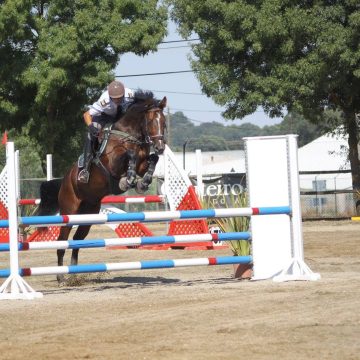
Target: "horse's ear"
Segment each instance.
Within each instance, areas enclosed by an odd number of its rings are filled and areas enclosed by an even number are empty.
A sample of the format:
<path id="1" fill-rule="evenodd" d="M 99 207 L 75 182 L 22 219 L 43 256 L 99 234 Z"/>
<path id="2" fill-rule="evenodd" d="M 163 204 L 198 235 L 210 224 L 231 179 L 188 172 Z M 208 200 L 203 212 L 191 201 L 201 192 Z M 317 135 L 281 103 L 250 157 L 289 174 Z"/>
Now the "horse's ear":
<path id="1" fill-rule="evenodd" d="M 161 101 L 159 104 L 159 106 L 162 110 L 163 109 L 165 108 L 167 103 L 167 100 L 166 95 Z"/>

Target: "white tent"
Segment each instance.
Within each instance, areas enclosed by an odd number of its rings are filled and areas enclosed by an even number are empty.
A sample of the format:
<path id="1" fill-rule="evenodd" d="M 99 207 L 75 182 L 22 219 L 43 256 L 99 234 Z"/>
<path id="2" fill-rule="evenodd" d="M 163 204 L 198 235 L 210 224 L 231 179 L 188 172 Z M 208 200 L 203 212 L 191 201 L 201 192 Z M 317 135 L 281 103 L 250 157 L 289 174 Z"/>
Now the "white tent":
<path id="1" fill-rule="evenodd" d="M 347 136 L 330 134 L 325 134 L 304 146 L 299 149 L 298 157 L 299 165 L 299 171 L 329 171 L 350 170 L 350 165 L 348 159 L 348 145 Z M 351 174 L 349 173 L 344 174 L 332 174 L 310 175 L 301 175 L 301 179 L 300 184 L 302 189 L 325 190 L 352 189 Z"/>
<path id="2" fill-rule="evenodd" d="M 347 136 L 339 135 L 325 134 L 304 146 L 299 149 L 299 171 L 327 171 L 331 170 L 335 171 L 340 170 L 350 170 L 350 165 L 347 158 L 348 146 Z"/>

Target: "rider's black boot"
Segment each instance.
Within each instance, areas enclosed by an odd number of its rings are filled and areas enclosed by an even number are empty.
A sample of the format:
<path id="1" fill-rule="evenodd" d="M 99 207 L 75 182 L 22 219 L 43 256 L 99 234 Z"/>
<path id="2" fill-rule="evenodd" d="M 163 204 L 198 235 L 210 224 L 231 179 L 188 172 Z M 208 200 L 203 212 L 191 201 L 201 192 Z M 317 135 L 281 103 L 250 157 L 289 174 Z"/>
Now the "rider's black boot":
<path id="1" fill-rule="evenodd" d="M 87 135 L 84 148 L 83 162 L 84 162 L 82 170 L 79 172 L 78 177 L 78 181 L 84 183 L 88 183 L 89 179 L 89 174 L 90 176 L 89 170 L 92 158 L 93 158 L 92 153 L 92 141 L 89 135 L 88 137 Z"/>

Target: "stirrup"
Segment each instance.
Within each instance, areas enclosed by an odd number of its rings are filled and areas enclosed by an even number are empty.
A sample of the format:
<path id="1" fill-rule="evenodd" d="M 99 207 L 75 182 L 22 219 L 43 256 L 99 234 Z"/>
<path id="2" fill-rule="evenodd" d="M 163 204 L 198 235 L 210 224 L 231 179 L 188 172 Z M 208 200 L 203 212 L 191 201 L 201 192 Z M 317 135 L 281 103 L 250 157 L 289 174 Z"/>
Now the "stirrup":
<path id="1" fill-rule="evenodd" d="M 83 169 L 79 172 L 78 177 L 78 181 L 82 183 L 88 183 L 89 179 L 89 171 L 87 169 Z"/>

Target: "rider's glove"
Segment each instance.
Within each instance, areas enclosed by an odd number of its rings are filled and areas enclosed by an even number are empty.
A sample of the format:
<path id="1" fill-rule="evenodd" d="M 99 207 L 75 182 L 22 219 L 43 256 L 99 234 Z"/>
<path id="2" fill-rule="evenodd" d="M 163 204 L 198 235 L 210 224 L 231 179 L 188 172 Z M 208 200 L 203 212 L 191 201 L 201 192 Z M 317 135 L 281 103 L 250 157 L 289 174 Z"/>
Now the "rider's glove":
<path id="1" fill-rule="evenodd" d="M 96 126 L 95 124 L 91 123 L 88 128 L 90 133 L 93 137 L 98 137 L 100 132 L 100 131 Z"/>

